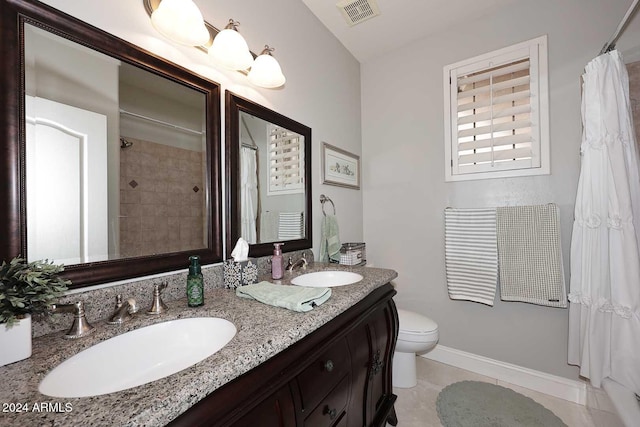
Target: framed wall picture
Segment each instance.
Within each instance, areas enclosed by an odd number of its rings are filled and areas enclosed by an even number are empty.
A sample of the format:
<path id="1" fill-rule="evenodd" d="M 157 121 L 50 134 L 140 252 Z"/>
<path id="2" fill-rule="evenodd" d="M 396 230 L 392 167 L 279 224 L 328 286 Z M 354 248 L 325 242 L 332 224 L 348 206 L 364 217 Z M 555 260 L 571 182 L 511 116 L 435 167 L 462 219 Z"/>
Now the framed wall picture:
<path id="1" fill-rule="evenodd" d="M 339 148 L 323 142 L 322 149 L 322 183 L 325 184 L 340 186 L 355 189 L 360 189 L 360 157 Z"/>

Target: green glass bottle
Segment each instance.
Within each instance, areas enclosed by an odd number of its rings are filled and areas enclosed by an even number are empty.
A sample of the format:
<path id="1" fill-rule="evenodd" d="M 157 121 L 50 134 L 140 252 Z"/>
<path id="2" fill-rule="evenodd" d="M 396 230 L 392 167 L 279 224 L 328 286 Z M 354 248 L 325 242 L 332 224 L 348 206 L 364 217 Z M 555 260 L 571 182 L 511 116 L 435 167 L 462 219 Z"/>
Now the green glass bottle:
<path id="1" fill-rule="evenodd" d="M 188 257 L 190 261 L 189 272 L 187 279 L 187 292 L 188 306 L 193 307 L 202 306 L 204 303 L 204 282 L 200 264 L 200 257 L 196 255 Z"/>

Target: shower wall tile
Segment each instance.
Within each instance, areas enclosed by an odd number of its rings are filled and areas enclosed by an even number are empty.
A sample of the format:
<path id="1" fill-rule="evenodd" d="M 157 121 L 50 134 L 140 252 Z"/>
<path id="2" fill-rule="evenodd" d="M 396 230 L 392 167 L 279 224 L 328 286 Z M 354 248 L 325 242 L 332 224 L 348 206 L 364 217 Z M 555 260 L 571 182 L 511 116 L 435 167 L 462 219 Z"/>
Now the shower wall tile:
<path id="1" fill-rule="evenodd" d="M 126 138 L 134 143 L 131 147 L 121 150 L 120 179 L 120 252 L 122 256 L 142 256 L 162 252 L 184 251 L 205 247 L 203 220 L 204 204 L 204 168 L 205 160 L 202 153 L 131 138 Z"/>

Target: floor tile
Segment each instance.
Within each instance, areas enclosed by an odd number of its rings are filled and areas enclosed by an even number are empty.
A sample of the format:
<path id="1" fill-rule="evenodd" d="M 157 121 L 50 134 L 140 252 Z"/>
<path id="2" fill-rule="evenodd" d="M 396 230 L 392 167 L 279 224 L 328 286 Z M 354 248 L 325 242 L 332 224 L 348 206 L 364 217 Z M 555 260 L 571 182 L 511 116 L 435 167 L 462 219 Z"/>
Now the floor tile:
<path id="1" fill-rule="evenodd" d="M 416 387 L 408 389 L 394 388 L 394 392 L 398 397 L 395 408 L 398 418 L 398 427 L 442 427 L 436 411 L 436 399 L 441 390 L 449 384 L 464 380 L 481 381 L 497 384 L 510 388 L 533 399 L 553 412 L 565 422 L 568 427 L 612 427 L 617 426 L 609 413 L 599 410 L 597 414 L 590 413 L 585 406 L 579 405 L 568 401 L 503 382 L 495 379 L 421 357 L 417 357 L 417 366 L 418 382 Z"/>
<path id="2" fill-rule="evenodd" d="M 502 381 L 498 381 L 498 385 L 511 389 L 532 399 L 551 411 L 557 416 L 569 427 L 596 427 L 588 410 L 584 405 L 580 405 L 566 400 L 555 397 Z"/>
<path id="3" fill-rule="evenodd" d="M 620 419 L 617 414 L 601 410 L 593 409 L 589 409 L 589 412 L 592 418 L 595 427 L 624 427 L 624 425 Z"/>

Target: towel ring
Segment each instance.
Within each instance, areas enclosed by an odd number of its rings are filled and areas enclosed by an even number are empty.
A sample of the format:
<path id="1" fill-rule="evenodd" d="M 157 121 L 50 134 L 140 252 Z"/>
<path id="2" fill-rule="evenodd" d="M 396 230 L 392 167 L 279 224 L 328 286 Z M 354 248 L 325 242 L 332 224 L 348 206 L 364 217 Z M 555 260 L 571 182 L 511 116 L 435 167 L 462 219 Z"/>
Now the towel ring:
<path id="1" fill-rule="evenodd" d="M 320 201 L 322 205 L 322 207 L 323 215 L 326 216 L 326 213 L 324 209 L 324 203 L 326 202 L 330 202 L 333 208 L 333 215 L 336 215 L 336 210 L 334 202 L 328 197 L 323 194 L 321 194 L 320 197 Z"/>

